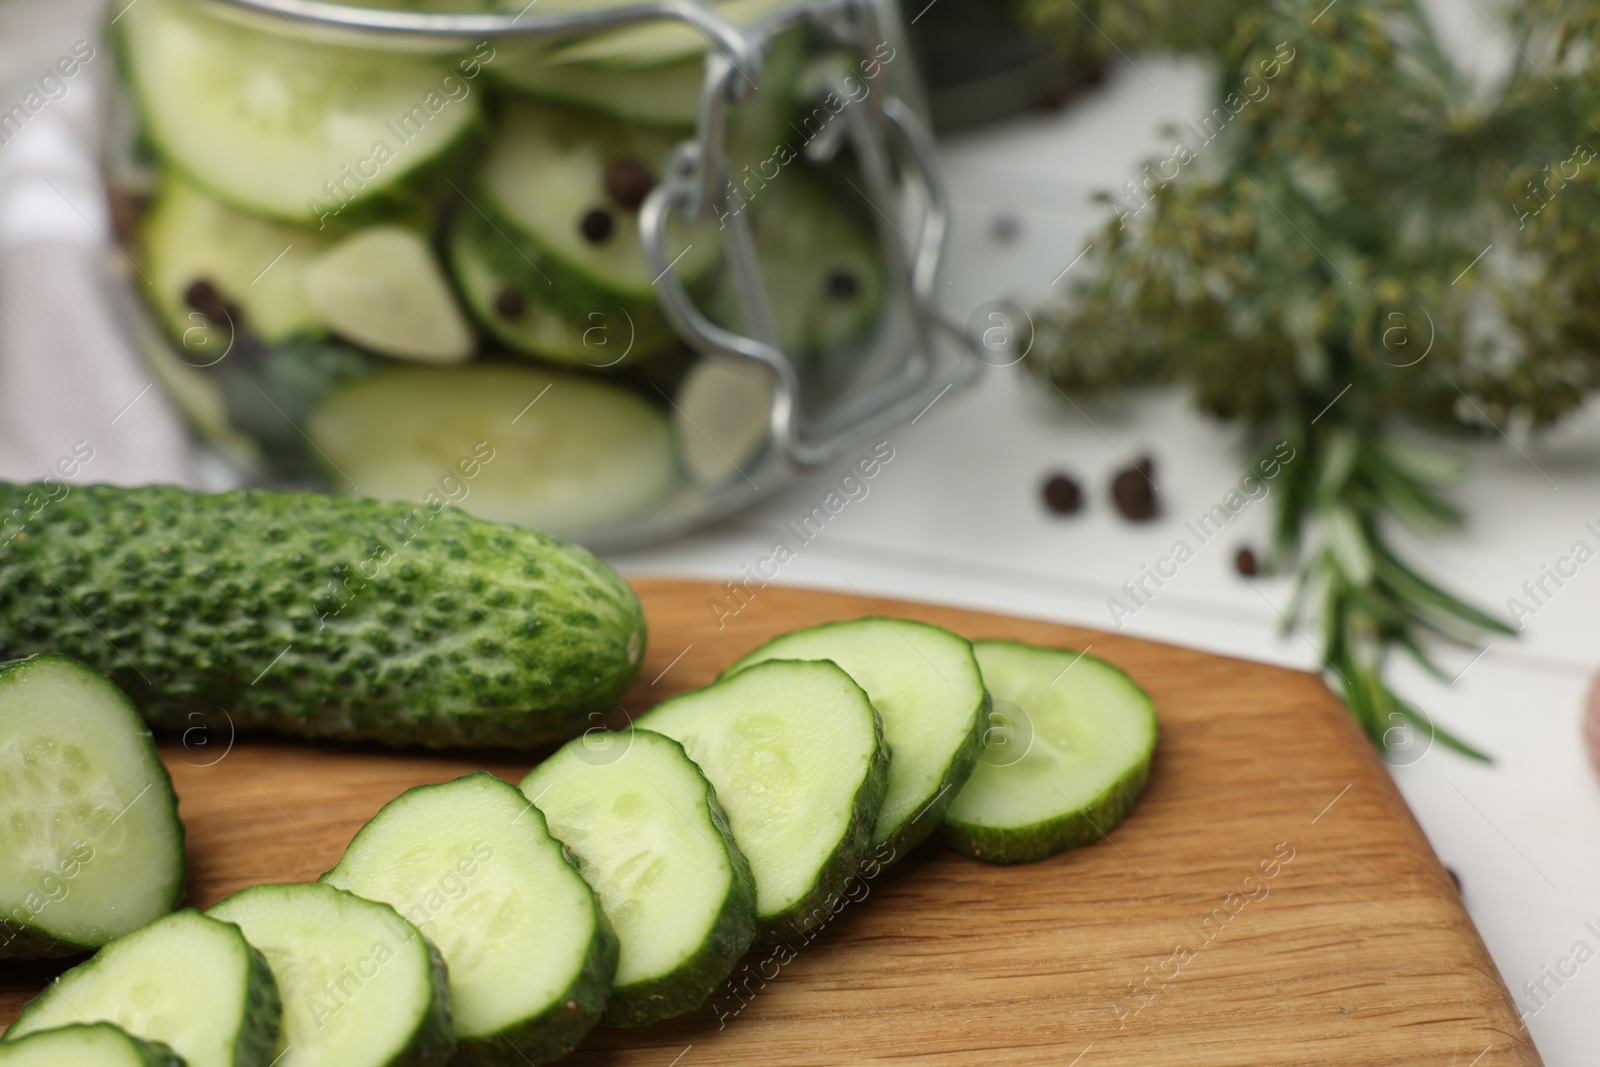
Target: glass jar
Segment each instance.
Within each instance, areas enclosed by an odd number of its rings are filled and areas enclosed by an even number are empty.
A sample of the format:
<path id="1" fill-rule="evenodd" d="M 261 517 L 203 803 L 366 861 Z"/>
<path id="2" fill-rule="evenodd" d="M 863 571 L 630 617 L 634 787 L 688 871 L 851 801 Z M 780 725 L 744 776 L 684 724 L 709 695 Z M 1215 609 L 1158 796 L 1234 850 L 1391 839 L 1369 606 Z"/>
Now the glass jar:
<path id="1" fill-rule="evenodd" d="M 657 0 L 653 2 L 434 0 L 400 8 L 294 0 L 141 0 L 115 6 L 107 31 L 120 68 L 108 101 L 107 180 L 128 276 L 128 322 L 157 376 L 200 435 L 241 470 L 245 482 L 455 504 L 485 517 L 539 527 L 602 549 L 660 539 L 733 510 L 909 421 L 945 391 L 968 384 L 980 366 L 969 338 L 942 316 L 934 298 L 947 212 L 928 137 L 908 100 L 912 73 L 892 5 L 866 0 Z"/>

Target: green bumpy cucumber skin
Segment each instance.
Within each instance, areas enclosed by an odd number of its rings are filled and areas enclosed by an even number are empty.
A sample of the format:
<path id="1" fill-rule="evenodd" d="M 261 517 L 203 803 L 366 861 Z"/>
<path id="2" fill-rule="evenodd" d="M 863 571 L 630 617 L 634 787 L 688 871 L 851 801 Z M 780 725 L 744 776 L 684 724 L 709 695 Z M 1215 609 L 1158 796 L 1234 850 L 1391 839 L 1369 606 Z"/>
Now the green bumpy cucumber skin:
<path id="1" fill-rule="evenodd" d="M 739 959 L 749 950 L 755 935 L 756 887 L 748 862 L 736 843 L 726 814 L 708 780 L 705 791 L 712 823 L 720 835 L 733 875 L 721 909 L 710 933 L 693 956 L 669 974 L 650 981 L 613 989 L 602 1020 L 609 1026 L 620 1028 L 641 1027 L 691 1011 L 702 1005 L 731 974 Z"/>
<path id="2" fill-rule="evenodd" d="M 0 913 L 0 959 L 38 960 L 68 958 L 94 952 L 111 938 L 92 943 L 79 943 L 57 937 L 46 929 Z M 153 748 L 153 740 L 149 756 L 156 775 L 150 782 L 151 803 L 160 803 L 169 812 L 176 829 L 175 860 L 176 869 L 171 892 L 160 913 L 149 917 L 151 921 L 176 909 L 183 896 L 187 874 L 186 829 L 177 814 L 178 801 L 167 768 Z M 0 662 L 0 685 L 8 672 L 44 658 L 67 660 L 67 657 L 46 654 L 8 662 Z M 124 690 L 121 695 L 128 713 L 130 728 L 144 730 L 136 709 Z M 80 669 L 89 670 L 82 664 L 73 664 Z"/>
<path id="3" fill-rule="evenodd" d="M 955 823 L 946 819 L 939 831 L 941 838 L 955 850 L 974 859 L 997 865 L 1006 865 L 1037 862 L 1100 839 L 1124 819 L 1132 809 L 1147 785 L 1150 775 L 1150 761 L 1146 759 L 1131 769 L 1105 791 L 1087 808 L 1058 819 L 1045 820 L 1024 826 L 1005 828 Z"/>
<path id="4" fill-rule="evenodd" d="M 0 944 L 0 958 L 24 960 L 35 960 L 67 958 L 92 952 L 96 946 L 81 945 L 59 939 L 37 929 L 10 919 L 0 918 L 0 938 L 4 939 Z"/>
<path id="5" fill-rule="evenodd" d="M 447 966 L 438 948 L 424 938 L 429 951 L 433 996 L 428 1012 L 402 1054 L 390 1062 L 389 1067 L 440 1067 L 450 1062 L 457 1047 L 449 998 Z"/>
<path id="6" fill-rule="evenodd" d="M 540 532 L 474 519 L 431 492 L 429 503 L 413 504 L 258 490 L 203 494 L 169 486 L 134 487 L 0 484 L 0 658 L 46 646 L 100 669 L 132 697 L 151 726 L 183 730 L 263 729 L 300 737 L 375 741 L 396 745 L 529 748 L 566 738 L 627 691 L 642 662 L 647 632 L 642 607 L 622 577 L 585 550 Z"/>
<path id="7" fill-rule="evenodd" d="M 878 812 L 887 789 L 890 754 L 883 738 L 881 719 L 874 708 L 873 717 L 877 746 L 868 771 L 853 800 L 851 825 L 833 853 L 821 866 L 812 891 L 784 912 L 765 918 L 758 916 L 753 948 L 769 948 L 794 937 L 802 937 L 827 923 L 839 908 L 844 892 L 871 853 L 871 842 Z"/>
<path id="8" fill-rule="evenodd" d="M 78 1024 L 34 1033 L 10 1042 L 0 1041 L 0 1066 L 9 1060 L 8 1050 L 21 1050 L 30 1044 L 44 1044 L 56 1039 L 56 1035 L 80 1034 L 98 1041 L 105 1041 L 119 1055 L 119 1061 L 127 1063 L 127 1067 L 185 1067 L 184 1061 L 165 1044 L 140 1040 L 111 1023 Z"/>
<path id="9" fill-rule="evenodd" d="M 270 1067 L 275 1061 L 281 1011 L 281 1003 L 276 983 L 265 957 L 252 946 L 247 945 L 250 963 L 246 984 L 243 1024 L 234 1047 L 231 1067 Z M 25 1006 L 6 1033 L 16 1032 L 30 1015 L 48 1001 L 62 979 L 58 980 Z M 92 958 L 72 970 L 97 967 L 97 958 Z"/>
<path id="10" fill-rule="evenodd" d="M 251 971 L 247 986 L 246 1022 L 235 1048 L 234 1067 L 272 1067 L 278 1059 L 277 1048 L 281 1015 L 281 1002 L 276 983 L 264 955 L 250 945 Z"/>

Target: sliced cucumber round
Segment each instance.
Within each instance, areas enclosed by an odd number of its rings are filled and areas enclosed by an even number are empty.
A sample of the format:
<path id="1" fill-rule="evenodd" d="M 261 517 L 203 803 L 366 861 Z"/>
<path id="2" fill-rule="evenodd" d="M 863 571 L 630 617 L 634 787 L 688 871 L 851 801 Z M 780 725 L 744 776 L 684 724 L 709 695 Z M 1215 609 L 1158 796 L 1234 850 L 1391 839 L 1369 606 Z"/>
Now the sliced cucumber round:
<path id="1" fill-rule="evenodd" d="M 531 772 L 520 785 L 523 792 L 546 816 L 551 832 L 565 844 L 598 897 L 621 942 L 619 961 L 605 1020 L 617 1026 L 642 1026 L 695 1009 L 725 980 L 751 943 L 755 922 L 755 887 L 747 862 L 737 848 L 714 790 L 678 742 L 647 730 L 632 729 L 622 733 L 588 734 L 573 740 Z"/>
<path id="2" fill-rule="evenodd" d="M 583 310 L 572 308 L 572 294 L 557 293 L 549 280 L 484 217 L 472 211 L 454 228 L 449 241 L 452 270 L 469 309 L 488 331 L 517 351 L 558 363 L 602 371 L 622 368 L 677 344 L 678 340 L 654 301 L 619 302 L 603 298 Z"/>
<path id="3" fill-rule="evenodd" d="M 680 20 L 658 20 L 626 26 L 587 37 L 553 50 L 554 61 L 570 64 L 582 63 L 628 70 L 652 69 L 703 58 L 712 46 L 710 37 L 698 28 Z M 766 18 L 802 4 L 806 0 L 723 0 L 714 5 L 716 13 L 742 28 L 749 28 Z"/>
<path id="4" fill-rule="evenodd" d="M 330 328 L 352 342 L 393 357 L 427 363 L 457 363 L 470 359 L 476 343 L 470 327 L 457 305 L 451 287 L 423 236 L 400 226 L 374 226 L 362 230 L 321 253 L 307 268 L 304 287 L 309 302 Z"/>
<path id="5" fill-rule="evenodd" d="M 866 692 L 881 717 L 884 738 L 891 754 L 887 789 L 872 836 L 873 846 L 888 844 L 898 858 L 936 830 L 944 814 L 972 771 L 987 721 L 989 697 L 970 641 L 938 626 L 907 620 L 870 617 L 812 627 L 779 636 L 736 662 L 726 673 L 734 674 L 767 660 L 830 660 L 846 671 Z"/>
<path id="6" fill-rule="evenodd" d="M 872 218 L 846 206 L 843 196 L 860 197 L 854 190 L 836 194 L 804 171 L 797 160 L 768 182 L 754 176 L 742 186 L 746 206 L 730 208 L 747 213 L 773 313 L 779 342 L 788 353 L 799 355 L 831 351 L 863 337 L 878 319 L 887 300 L 887 275 Z M 715 319 L 732 328 L 746 329 L 731 275 L 724 278 L 708 309 Z"/>
<path id="7" fill-rule="evenodd" d="M 1124 673 L 1107 662 L 1082 653 L 1005 641 L 978 641 L 973 647 L 995 705 L 985 732 L 986 747 L 972 773 L 946 812 L 940 835 L 961 853 L 993 863 L 1033 862 L 1101 838 L 1128 815 L 1147 783 L 1157 736 L 1157 719 L 1150 697 Z"/>
<path id="8" fill-rule="evenodd" d="M 482 183 L 493 212 L 505 218 L 561 265 L 600 291 L 621 300 L 652 300 L 656 274 L 645 262 L 638 234 L 636 207 L 617 202 L 607 191 L 607 171 L 618 164 L 637 164 L 658 177 L 679 136 L 616 122 L 587 112 L 521 101 L 508 104 L 494 133 L 483 170 Z M 691 286 L 721 261 L 721 245 L 712 223 L 691 227 L 670 226 L 668 256 L 678 279 Z"/>
<path id="9" fill-rule="evenodd" d="M 511 54 L 491 69 L 499 83 L 546 102 L 589 109 L 628 123 L 680 130 L 683 137 L 697 125 L 706 73 L 705 55 L 706 38 L 699 36 L 700 51 L 666 63 L 658 63 L 659 53 L 647 44 L 635 66 L 610 56 L 611 45 L 599 50 L 608 54 L 598 59 L 585 58 L 585 51 L 595 51 L 593 39 L 552 51 L 540 49 Z M 758 99 L 734 108 L 730 122 L 736 132 L 757 142 L 765 154 L 783 134 L 783 123 L 777 120 L 792 101 L 795 86 L 805 62 L 806 36 L 802 29 L 779 35 L 766 46 Z M 639 30 L 659 31 L 660 25 Z"/>
<path id="10" fill-rule="evenodd" d="M 694 365 L 683 380 L 673 406 L 685 469 L 697 484 L 714 488 L 733 480 L 757 461 L 769 442 L 774 387 L 766 375 L 754 370 L 705 359 Z"/>
<path id="11" fill-rule="evenodd" d="M 591 379 L 507 364 L 479 364 L 457 369 L 396 367 L 335 390 L 311 418 L 306 431 L 338 477 L 350 479 L 366 495 L 405 500 L 418 500 L 485 441 L 492 457 L 456 502 L 469 512 L 484 518 L 568 533 L 591 529 L 641 513 L 676 484 L 677 467 L 671 429 L 662 413 L 630 390 Z"/>
<path id="12" fill-rule="evenodd" d="M 438 947 L 446 962 L 459 1062 L 488 1064 L 545 1063 L 565 1055 L 598 1020 L 610 989 L 617 960 L 617 941 L 590 888 L 548 832 L 544 818 L 516 788 L 482 771 L 450 782 L 411 788 L 387 805 L 357 833 L 337 866 L 322 877 L 324 882 L 393 906 Z"/>
<path id="13" fill-rule="evenodd" d="M 327 330 L 306 294 L 306 269 L 331 242 L 328 236 L 313 229 L 268 221 L 238 211 L 210 197 L 170 172 L 151 210 L 142 218 L 139 239 L 150 299 L 188 363 L 206 365 L 218 361 L 247 334 L 270 344 L 296 336 L 319 336 Z"/>
<path id="14" fill-rule="evenodd" d="M 119 49 L 149 137 L 163 156 L 206 189 L 244 210 L 292 221 L 313 221 L 379 195 L 445 153 L 478 121 L 478 99 L 444 62 L 410 54 L 315 44 L 294 33 L 275 34 L 222 21 L 188 0 L 143 0 L 126 8 L 116 21 Z"/>
<path id="15" fill-rule="evenodd" d="M 58 655 L 42 655 L 0 666 L 0 857 L 0 957 L 68 956 L 106 944 L 173 910 L 183 894 L 185 868 L 184 833 L 171 783 L 146 726 L 128 697 L 107 678 L 81 663 Z"/>
<path id="16" fill-rule="evenodd" d="M 641 70 L 618 70 L 595 65 L 552 62 L 548 54 L 536 53 L 520 61 L 510 61 L 492 68 L 499 83 L 544 101 L 589 109 L 619 120 L 646 126 L 687 130 L 695 126 L 705 74 L 704 61 L 697 57 L 684 62 Z"/>
<path id="17" fill-rule="evenodd" d="M 390 907 L 323 884 L 255 885 L 228 897 L 207 911 L 210 916 L 239 926 L 248 941 L 264 955 L 277 980 L 283 1008 L 275 1067 L 443 1067 L 455 1049 L 444 960 L 413 925 Z"/>
<path id="18" fill-rule="evenodd" d="M 110 1023 L 80 1024 L 35 1033 L 14 1041 L 0 1041 L 0 1067 L 184 1067 L 183 1062 L 167 1046 L 138 1040 Z"/>
<path id="19" fill-rule="evenodd" d="M 166 916 L 106 945 L 93 958 L 66 972 L 24 1008 L 4 1037 L 8 1042 L 35 1032 L 81 1023 L 108 1022 L 145 1041 L 164 1043 L 181 1056 L 187 1067 L 269 1067 L 274 1058 L 279 1025 L 280 1001 L 271 972 L 263 956 L 249 945 L 239 928 L 188 909 Z"/>
<path id="20" fill-rule="evenodd" d="M 862 688 L 833 663 L 771 661 L 658 705 L 636 724 L 677 739 L 715 787 L 740 849 L 748 859 L 757 887 L 757 945 L 772 944 L 826 923 L 867 851 L 886 785 L 888 760 L 876 714 Z"/>

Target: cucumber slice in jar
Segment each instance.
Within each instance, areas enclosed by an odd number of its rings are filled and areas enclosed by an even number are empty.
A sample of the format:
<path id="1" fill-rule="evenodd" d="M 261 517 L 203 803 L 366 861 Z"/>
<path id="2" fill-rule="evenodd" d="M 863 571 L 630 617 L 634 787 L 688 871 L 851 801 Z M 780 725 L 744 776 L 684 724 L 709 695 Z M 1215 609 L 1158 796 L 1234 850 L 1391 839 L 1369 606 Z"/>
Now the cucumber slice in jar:
<path id="1" fill-rule="evenodd" d="M 705 359 L 696 363 L 684 378 L 673 406 L 684 465 L 692 480 L 708 489 L 721 486 L 744 474 L 757 461 L 769 441 L 774 388 L 765 374 L 755 370 Z"/>
<path id="2" fill-rule="evenodd" d="M 306 271 L 305 290 L 309 301 L 329 327 L 348 340 L 385 355 L 426 363 L 458 363 L 471 358 L 476 341 L 426 240 L 417 232 L 398 226 L 373 226 L 350 236 L 319 255 Z"/>
<path id="3" fill-rule="evenodd" d="M 450 499 L 478 517 L 536 527 L 555 533 L 588 530 L 640 514 L 670 490 L 678 478 L 672 431 L 663 414 L 632 391 L 601 381 L 517 365 L 484 363 L 456 369 L 397 367 L 364 378 L 334 392 L 312 416 L 306 430 L 339 484 L 354 484 L 364 496 L 417 501 L 448 476 Z M 481 462 L 476 477 L 464 482 L 452 476 L 459 462 L 474 455 Z"/>
<path id="4" fill-rule="evenodd" d="M 513 53 L 490 69 L 500 84 L 544 101 L 592 110 L 624 122 L 680 130 L 679 137 L 686 137 L 698 123 L 702 91 L 706 76 L 706 38 L 695 31 L 701 50 L 661 64 L 647 36 L 636 64 L 584 57 L 581 51 L 588 41 L 564 50 L 526 50 Z M 793 29 L 769 41 L 763 60 L 759 97 L 732 110 L 731 126 L 763 143 L 764 150 L 783 127 L 779 117 L 792 98 L 806 52 L 806 31 Z M 651 27 L 653 34 L 665 24 Z"/>
<path id="5" fill-rule="evenodd" d="M 184 835 L 171 782 L 144 723 L 129 698 L 108 679 L 80 662 L 56 655 L 42 655 L 0 666 L 0 857 L 0 957 L 44 957 L 76 954 L 105 944 L 171 911 L 182 897 L 185 871 Z"/>
<path id="6" fill-rule="evenodd" d="M 14 1041 L 0 1041 L 0 1067 L 184 1067 L 183 1062 L 167 1046 L 138 1040 L 110 1023 L 78 1024 L 35 1033 Z"/>
<path id="7" fill-rule="evenodd" d="M 873 846 L 888 845 L 896 859 L 936 830 L 941 819 L 972 771 L 988 719 L 989 696 L 970 641 L 940 627 L 908 620 L 870 617 L 850 621 L 825 624 L 781 635 L 745 656 L 726 671 L 730 676 L 768 660 L 830 660 L 847 672 L 866 692 L 881 717 L 885 741 L 891 753 L 887 790 L 871 837 Z"/>
<path id="8" fill-rule="evenodd" d="M 268 221 L 238 211 L 206 195 L 180 177 L 169 172 L 152 208 L 141 221 L 139 239 L 150 303 L 180 347 L 184 361 L 205 366 L 220 360 L 246 334 L 271 344 L 293 337 L 316 337 L 327 331 L 306 295 L 305 278 L 308 265 L 331 243 L 328 236 L 314 229 Z"/>
<path id="9" fill-rule="evenodd" d="M 1127 815 L 1147 784 L 1157 736 L 1157 719 L 1150 697 L 1122 671 L 1107 662 L 1082 653 L 1006 641 L 978 641 L 973 646 L 995 707 L 985 735 L 986 747 L 972 773 L 946 813 L 940 835 L 957 850 L 978 859 L 1001 864 L 1037 861 L 1101 838 Z"/>
<path id="10" fill-rule="evenodd" d="M 112 28 L 149 139 L 164 158 L 210 192 L 245 211 L 291 221 L 318 221 L 385 193 L 456 145 L 479 120 L 478 96 L 449 91 L 449 63 L 415 55 L 318 44 L 292 32 L 232 25 L 189 0 L 141 0 L 126 7 Z"/>
<path id="11" fill-rule="evenodd" d="M 826 924 L 865 857 L 886 784 L 888 759 L 876 714 L 863 690 L 833 663 L 772 661 L 661 703 L 635 724 L 676 738 L 714 786 L 739 846 L 749 862 L 757 886 L 757 945 L 770 945 Z"/>
<path id="12" fill-rule="evenodd" d="M 248 941 L 264 955 L 278 982 L 283 1011 L 274 1067 L 443 1067 L 455 1049 L 444 962 L 418 930 L 390 907 L 323 884 L 257 885 L 233 894 L 208 910 L 209 916 L 239 926 Z"/>
<path id="13" fill-rule="evenodd" d="M 546 102 L 590 109 L 619 120 L 645 126 L 688 130 L 696 123 L 705 73 L 704 60 L 697 58 L 676 64 L 640 70 L 616 70 L 594 65 L 558 62 L 546 53 L 534 53 L 492 68 L 498 83 Z"/>
<path id="14" fill-rule="evenodd" d="M 530 259 L 484 217 L 471 211 L 457 223 L 449 239 L 451 268 L 468 307 L 484 328 L 515 350 L 554 362 L 594 370 L 609 370 L 624 367 L 676 345 L 678 340 L 654 301 L 619 302 L 603 298 L 583 311 L 575 312 Z"/>
<path id="15" fill-rule="evenodd" d="M 755 887 L 747 862 L 735 843 L 713 788 L 677 741 L 644 729 L 612 734 L 587 734 L 570 742 L 526 776 L 520 789 L 548 819 L 551 831 L 576 858 L 579 869 L 595 890 L 620 942 L 620 957 L 605 1021 L 616 1026 L 642 1026 L 695 1009 L 725 980 L 752 941 L 755 921 Z"/>
<path id="16" fill-rule="evenodd" d="M 172 1048 L 189 1067 L 270 1067 L 278 1034 L 280 1003 L 274 979 L 263 956 L 249 945 L 239 928 L 187 909 L 164 917 L 104 946 L 93 958 L 66 972 L 25 1007 L 5 1035 L 6 1043 L 36 1032 L 80 1023 L 109 1022 L 145 1041 L 160 1042 Z"/>
<path id="17" fill-rule="evenodd" d="M 657 20 L 598 33 L 553 50 L 554 61 L 571 64 L 585 63 L 627 70 L 651 69 L 703 58 L 712 46 L 711 38 L 703 31 L 681 20 Z M 713 5 L 716 13 L 741 28 L 749 28 L 766 18 L 802 5 L 806 0 L 723 0 Z"/>
<path id="18" fill-rule="evenodd" d="M 445 960 L 458 1050 L 452 1063 L 489 1065 L 548 1062 L 568 1053 L 601 1016 L 617 963 L 617 941 L 591 890 L 548 831 L 544 818 L 516 788 L 483 771 L 445 783 L 411 788 L 385 806 L 355 836 L 339 863 L 321 881 L 394 907 L 438 947 Z"/>
<path id="19" fill-rule="evenodd" d="M 878 320 L 887 301 L 887 275 L 873 220 L 863 212 L 848 209 L 841 197 L 861 197 L 854 189 L 836 195 L 803 170 L 803 164 L 795 159 L 770 181 L 748 176 L 738 184 L 740 196 L 729 209 L 734 213 L 747 212 L 781 347 L 793 355 L 827 353 L 864 337 Z M 714 319 L 730 327 L 743 329 L 743 315 L 731 277 L 726 277 L 708 307 Z M 746 169 L 770 168 L 782 155 Z"/>
<path id="20" fill-rule="evenodd" d="M 638 232 L 637 209 L 680 136 L 620 123 L 591 113 L 525 101 L 509 102 L 493 135 L 482 175 L 487 210 L 506 221 L 555 261 L 558 270 L 568 272 L 598 292 L 617 300 L 653 300 L 656 275 L 645 262 Z M 675 274 L 687 285 L 693 285 L 721 261 L 721 244 L 710 222 L 691 228 L 673 223 L 668 230 L 668 256 Z"/>

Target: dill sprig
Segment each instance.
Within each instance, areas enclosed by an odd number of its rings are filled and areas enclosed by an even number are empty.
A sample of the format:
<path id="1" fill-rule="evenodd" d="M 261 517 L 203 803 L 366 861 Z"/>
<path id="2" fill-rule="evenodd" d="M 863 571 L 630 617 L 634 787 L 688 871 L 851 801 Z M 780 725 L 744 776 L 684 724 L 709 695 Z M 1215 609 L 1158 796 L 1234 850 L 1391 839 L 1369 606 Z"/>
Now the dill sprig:
<path id="1" fill-rule="evenodd" d="M 1200 125 L 1174 130 L 1174 150 L 1145 168 L 1137 182 L 1103 196 L 1114 217 L 1090 242 L 1090 259 L 1066 301 L 1047 312 L 1031 366 L 1061 390 L 1082 393 L 1173 381 L 1188 387 L 1201 411 L 1239 424 L 1248 442 L 1290 441 L 1305 459 L 1287 467 L 1269 563 L 1298 580 L 1285 625 L 1316 615 L 1327 677 L 1380 748 L 1408 724 L 1471 756 L 1483 754 L 1432 723 L 1384 682 L 1385 660 L 1397 650 L 1449 682 L 1427 649 L 1433 640 L 1476 647 L 1488 634 L 1513 632 L 1503 621 L 1449 593 L 1392 547 L 1393 523 L 1434 535 L 1463 521 L 1445 495 L 1461 464 L 1417 432 L 1511 436 L 1559 420 L 1600 385 L 1600 61 L 1600 7 L 1587 0 L 1524 0 L 1510 23 L 1518 61 L 1496 84 L 1479 84 L 1453 62 L 1413 0 L 1236 0 L 1200 9 L 1171 0 L 1026 0 L 1030 14 L 1084 51 L 1088 35 L 1130 52 L 1136 42 L 1206 53 L 1217 61 L 1217 106 Z"/>

